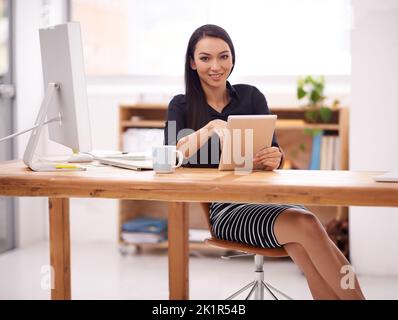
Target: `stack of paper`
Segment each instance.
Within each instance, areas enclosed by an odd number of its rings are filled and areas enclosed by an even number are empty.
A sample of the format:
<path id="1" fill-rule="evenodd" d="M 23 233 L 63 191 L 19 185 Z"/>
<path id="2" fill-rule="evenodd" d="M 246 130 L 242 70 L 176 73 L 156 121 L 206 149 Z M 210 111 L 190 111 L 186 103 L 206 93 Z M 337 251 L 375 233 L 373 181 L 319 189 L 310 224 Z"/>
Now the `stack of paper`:
<path id="1" fill-rule="evenodd" d="M 123 142 L 124 150 L 130 152 L 142 152 L 148 155 L 152 155 L 152 147 L 159 146 L 163 145 L 164 135 L 164 129 L 149 128 L 151 129 L 143 128 L 130 128 L 124 132 L 123 137 Z"/>

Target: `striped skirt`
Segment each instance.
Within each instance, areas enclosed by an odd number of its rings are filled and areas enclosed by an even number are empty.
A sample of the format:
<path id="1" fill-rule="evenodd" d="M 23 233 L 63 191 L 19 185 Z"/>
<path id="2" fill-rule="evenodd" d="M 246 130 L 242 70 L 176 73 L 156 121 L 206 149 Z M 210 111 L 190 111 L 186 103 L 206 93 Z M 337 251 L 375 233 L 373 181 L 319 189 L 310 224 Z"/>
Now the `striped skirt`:
<path id="1" fill-rule="evenodd" d="M 274 232 L 274 224 L 278 215 L 287 209 L 293 208 L 296 209 L 306 209 L 305 207 L 298 205 L 261 204 L 233 203 L 224 203 L 216 202 L 211 204 L 210 209 L 210 221 L 213 235 L 219 239 L 238 242 L 264 248 L 274 248 L 281 247 L 276 238 Z"/>

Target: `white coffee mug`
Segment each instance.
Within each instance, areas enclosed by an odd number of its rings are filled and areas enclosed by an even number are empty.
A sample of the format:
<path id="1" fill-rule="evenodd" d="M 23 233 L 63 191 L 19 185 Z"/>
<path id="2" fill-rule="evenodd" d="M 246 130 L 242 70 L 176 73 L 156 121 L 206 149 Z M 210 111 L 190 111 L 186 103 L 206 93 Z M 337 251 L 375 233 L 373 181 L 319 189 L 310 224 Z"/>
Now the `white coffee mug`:
<path id="1" fill-rule="evenodd" d="M 170 145 L 165 145 L 152 148 L 152 152 L 153 168 L 156 173 L 174 173 L 175 169 L 181 166 L 183 162 L 184 158 L 182 152 L 178 150 L 176 150 L 176 146 Z M 176 165 L 176 158 L 178 158 L 178 162 Z"/>

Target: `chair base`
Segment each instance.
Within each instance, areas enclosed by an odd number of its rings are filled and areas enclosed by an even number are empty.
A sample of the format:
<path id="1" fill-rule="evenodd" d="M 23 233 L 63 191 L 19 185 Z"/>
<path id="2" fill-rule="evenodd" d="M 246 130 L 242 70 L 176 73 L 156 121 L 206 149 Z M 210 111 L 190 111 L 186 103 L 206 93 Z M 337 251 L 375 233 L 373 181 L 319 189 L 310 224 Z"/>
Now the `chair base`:
<path id="1" fill-rule="evenodd" d="M 231 300 L 240 294 L 250 289 L 249 294 L 246 296 L 245 300 L 249 300 L 255 293 L 255 300 L 264 300 L 264 290 L 265 288 L 274 300 L 280 300 L 276 294 L 277 292 L 288 300 L 293 300 L 292 298 L 275 287 L 263 281 L 259 282 L 260 281 L 253 281 L 248 284 L 234 293 L 225 300 Z"/>
<path id="2" fill-rule="evenodd" d="M 264 288 L 270 294 L 273 299 L 279 300 L 276 294 L 277 293 L 289 300 L 293 300 L 292 298 L 284 293 L 280 290 L 275 287 L 264 281 L 264 272 L 263 268 L 264 258 L 263 256 L 255 254 L 254 256 L 255 268 L 255 280 L 251 282 L 227 298 L 227 300 L 230 300 L 237 296 L 245 291 L 250 289 L 249 293 L 246 298 L 246 300 L 250 299 L 254 293 L 254 300 L 264 300 Z"/>

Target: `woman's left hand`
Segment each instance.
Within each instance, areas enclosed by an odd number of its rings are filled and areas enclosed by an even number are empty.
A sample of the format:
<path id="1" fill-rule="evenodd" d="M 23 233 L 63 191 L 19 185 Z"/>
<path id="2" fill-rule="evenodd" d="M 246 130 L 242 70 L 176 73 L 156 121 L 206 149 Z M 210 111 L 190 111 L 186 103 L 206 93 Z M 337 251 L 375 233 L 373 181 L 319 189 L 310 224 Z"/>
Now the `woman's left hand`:
<path id="1" fill-rule="evenodd" d="M 269 171 L 277 169 L 281 163 L 282 158 L 282 154 L 279 148 L 275 147 L 269 147 L 261 150 L 256 154 L 253 160 L 253 164 L 256 165 L 262 165 L 264 170 L 269 170 Z"/>

